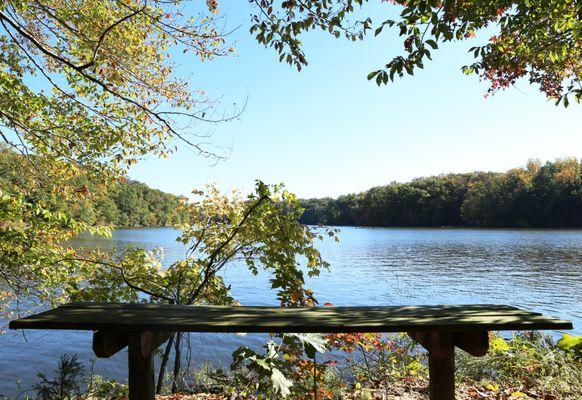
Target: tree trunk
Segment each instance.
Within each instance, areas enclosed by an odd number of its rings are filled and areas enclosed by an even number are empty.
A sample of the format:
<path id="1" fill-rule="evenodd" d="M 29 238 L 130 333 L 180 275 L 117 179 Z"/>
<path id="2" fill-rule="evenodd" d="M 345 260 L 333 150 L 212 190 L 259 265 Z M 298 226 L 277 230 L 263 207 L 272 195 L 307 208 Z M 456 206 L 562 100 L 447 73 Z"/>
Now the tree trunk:
<path id="1" fill-rule="evenodd" d="M 156 390 L 156 394 L 161 394 L 161 389 L 162 391 L 163 384 L 165 377 L 165 372 L 169 358 L 174 342 L 174 336 L 171 336 L 167 344 L 161 361 L 159 373 L 157 383 Z"/>
<path id="2" fill-rule="evenodd" d="M 175 355 L 173 373 L 172 387 L 171 391 L 173 395 L 178 392 L 178 382 L 180 373 L 181 363 L 181 345 L 182 333 L 178 332 L 176 335 L 175 344 Z"/>

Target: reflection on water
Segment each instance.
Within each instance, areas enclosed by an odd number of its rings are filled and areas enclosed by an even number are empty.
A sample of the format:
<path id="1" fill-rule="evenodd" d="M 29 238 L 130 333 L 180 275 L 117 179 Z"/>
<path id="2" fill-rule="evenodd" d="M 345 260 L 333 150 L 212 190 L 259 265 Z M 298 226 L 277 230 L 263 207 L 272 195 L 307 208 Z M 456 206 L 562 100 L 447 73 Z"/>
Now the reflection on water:
<path id="1" fill-rule="evenodd" d="M 502 303 L 538 311 L 574 321 L 575 333 L 582 335 L 582 231 L 544 230 L 401 229 L 342 228 L 340 244 L 328 240 L 319 246 L 325 258 L 331 265 L 331 270 L 308 282 L 321 302 L 331 302 L 337 305 L 394 305 L 456 303 Z M 50 372 L 55 368 L 60 352 L 77 352 L 88 365 L 92 358 L 90 332 L 37 331 L 27 333 L 28 343 L 21 334 L 9 333 L 0 337 L 0 394 L 14 394 L 18 392 L 15 381 L 23 377 L 23 386 L 28 387 L 38 372 Z M 164 248 L 164 262 L 168 264 L 184 256 L 185 249 L 175 241 L 177 230 L 163 229 L 124 229 L 116 231 L 112 239 L 79 238 L 76 244 L 84 247 L 97 246 L 122 249 L 132 244 L 152 249 L 160 247 Z M 242 344 L 259 346 L 265 340 L 261 335 L 193 334 L 191 338 L 191 350 L 197 362 L 228 363 L 232 351 Z M 232 265 L 224 273 L 225 280 L 232 285 L 234 296 L 246 305 L 275 304 L 275 295 L 269 288 L 267 274 L 252 277 L 241 265 Z M 96 361 L 96 373 L 123 379 L 126 375 L 126 352 L 109 359 Z"/>

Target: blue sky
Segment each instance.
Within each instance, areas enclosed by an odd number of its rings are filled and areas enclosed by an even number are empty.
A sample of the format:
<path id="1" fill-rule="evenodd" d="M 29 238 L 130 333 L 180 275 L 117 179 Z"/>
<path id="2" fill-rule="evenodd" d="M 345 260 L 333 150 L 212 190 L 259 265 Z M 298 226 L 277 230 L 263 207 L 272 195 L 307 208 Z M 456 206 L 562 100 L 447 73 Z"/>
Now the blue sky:
<path id="1" fill-rule="evenodd" d="M 467 49 L 487 36 L 446 46 L 433 53 L 433 62 L 427 63 L 424 71 L 380 88 L 366 80 L 367 73 L 379 67 L 402 49 L 395 31 L 362 42 L 351 43 L 314 31 L 303 38 L 310 65 L 299 73 L 286 64 L 280 64 L 276 53 L 259 45 L 248 32 L 250 7 L 247 2 L 229 2 L 221 9 L 231 27 L 242 25 L 230 38 L 236 45 L 237 51 L 235 56 L 202 63 L 191 56 L 177 56 L 176 61 L 180 75 L 189 76 L 193 88 L 203 89 L 212 97 L 221 99 L 219 108 L 228 112 L 248 99 L 244 112 L 239 119 L 212 127 L 212 144 L 230 149 L 228 159 L 217 164 L 196 155 L 184 145 L 168 160 L 150 159 L 139 162 L 130 172 L 130 177 L 165 191 L 185 195 L 207 183 L 215 182 L 222 190 L 237 188 L 248 191 L 256 178 L 272 184 L 283 182 L 300 197 L 322 197 L 362 191 L 374 186 L 435 174 L 479 170 L 501 171 L 524 164 L 530 157 L 546 160 L 567 156 L 582 157 L 582 106 L 573 104 L 567 109 L 556 107 L 525 81 L 513 88 L 485 100 L 487 85 L 474 76 L 464 76 L 459 68 L 473 60 Z M 368 9 L 377 23 L 388 6 L 383 4 L 380 9 Z"/>

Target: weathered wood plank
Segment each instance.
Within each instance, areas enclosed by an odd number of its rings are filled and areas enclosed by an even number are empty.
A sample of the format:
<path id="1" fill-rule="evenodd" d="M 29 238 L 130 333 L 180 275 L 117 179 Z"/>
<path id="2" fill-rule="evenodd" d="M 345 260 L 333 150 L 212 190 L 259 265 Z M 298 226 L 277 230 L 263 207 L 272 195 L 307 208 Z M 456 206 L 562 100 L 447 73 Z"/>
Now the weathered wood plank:
<path id="1" fill-rule="evenodd" d="M 430 332 L 407 332 L 408 335 L 415 341 L 423 347 L 426 349 L 424 350 L 430 351 L 431 347 Z"/>
<path id="2" fill-rule="evenodd" d="M 512 306 L 479 304 L 475 305 L 440 305 L 418 306 L 375 306 L 325 307 L 311 307 L 285 308 L 261 306 L 243 306 L 237 307 L 215 306 L 207 306 L 199 307 L 193 306 L 158 304 L 112 303 L 68 303 L 58 308 L 132 310 L 141 311 L 180 312 L 185 311 L 190 312 L 196 308 L 198 312 L 211 313 L 223 313 L 227 310 L 232 310 L 240 314 L 254 315 L 269 312 L 279 314 L 286 317 L 290 314 L 300 311 L 306 313 L 312 312 L 320 313 L 340 311 L 349 313 L 354 312 L 389 312 L 395 315 L 403 315 L 441 316 L 453 313 L 460 315 L 541 315 L 540 313 L 522 310 Z"/>
<path id="3" fill-rule="evenodd" d="M 383 309 L 387 308 L 394 309 L 436 309 L 434 310 L 449 309 L 478 310 L 488 309 L 511 310 L 520 310 L 517 307 L 503 304 L 484 304 L 454 304 L 432 305 L 410 305 L 388 306 L 340 306 L 334 308 L 366 309 Z M 105 302 L 71 302 L 58 306 L 62 308 L 120 308 L 118 307 L 126 308 L 131 307 L 143 309 L 176 308 L 189 309 L 193 307 L 188 305 L 175 305 L 155 303 L 127 303 Z M 267 309 L 278 308 L 271 306 L 233 306 L 232 308 Z M 202 307 L 209 309 L 216 308 L 229 308 L 228 306 L 214 305 L 206 305 Z M 297 307 L 300 308 L 314 308 L 312 307 Z M 333 308 L 335 307 L 324 307 L 327 308 Z M 314 307 L 317 308 L 324 308 L 322 307 Z"/>
<path id="4" fill-rule="evenodd" d="M 93 350 L 97 357 L 104 358 L 108 358 L 112 356 L 123 349 L 128 346 L 130 334 L 126 331 L 105 331 L 101 330 L 95 332 L 93 336 Z M 164 332 L 146 331 L 141 333 L 141 347 L 144 357 L 151 353 L 170 338 L 175 333 L 171 332 Z"/>
<path id="5" fill-rule="evenodd" d="M 141 344 L 142 354 L 144 357 L 149 355 L 171 337 L 174 335 L 174 332 L 162 332 L 148 331 L 142 333 L 141 338 Z"/>
<path id="6" fill-rule="evenodd" d="M 431 331 L 464 332 L 505 330 L 572 329 L 571 322 L 553 318 L 509 307 L 476 305 L 462 306 L 426 306 L 426 314 L 422 313 L 422 307 L 326 307 L 285 309 L 272 307 L 231 307 L 209 306 L 182 307 L 167 305 L 163 306 L 94 304 L 84 305 L 75 304 L 62 307 L 11 322 L 10 327 L 14 329 L 61 329 L 127 331 L 132 330 L 171 332 L 181 331 L 214 332 L 346 332 L 408 332 Z"/>
<path id="7" fill-rule="evenodd" d="M 455 346 L 461 349 L 474 356 L 479 357 L 486 355 L 489 348 L 489 337 L 488 332 L 484 331 L 479 332 L 461 332 L 453 334 Z"/>
<path id="8" fill-rule="evenodd" d="M 129 334 L 126 332 L 100 330 L 95 332 L 94 331 L 92 347 L 96 356 L 100 358 L 109 358 L 126 347 L 129 342 Z"/>
<path id="9" fill-rule="evenodd" d="M 454 305 L 430 306 L 294 308 L 197 306 L 193 307 L 162 305 L 99 303 L 75 303 L 10 322 L 11 329 L 50 329 L 95 330 L 93 347 L 98 356 L 107 357 L 129 345 L 129 400 L 152 400 L 154 396 L 153 366 L 152 351 L 176 332 L 308 332 L 331 333 L 370 332 L 407 332 L 429 350 L 430 396 L 432 400 L 454 400 L 454 349 L 455 345 L 474 355 L 483 355 L 487 350 L 487 331 L 502 330 L 572 329 L 572 323 L 509 306 L 497 305 Z"/>
<path id="10" fill-rule="evenodd" d="M 481 332 L 460 332 L 452 333 L 454 347 L 455 346 L 476 357 L 484 356 L 488 352 L 489 343 L 488 332 L 483 331 Z M 433 352 L 433 355 L 438 356 L 441 354 L 441 348 L 439 340 L 440 336 L 439 332 L 408 332 L 409 336 L 418 343 L 422 345 L 426 350 Z"/>

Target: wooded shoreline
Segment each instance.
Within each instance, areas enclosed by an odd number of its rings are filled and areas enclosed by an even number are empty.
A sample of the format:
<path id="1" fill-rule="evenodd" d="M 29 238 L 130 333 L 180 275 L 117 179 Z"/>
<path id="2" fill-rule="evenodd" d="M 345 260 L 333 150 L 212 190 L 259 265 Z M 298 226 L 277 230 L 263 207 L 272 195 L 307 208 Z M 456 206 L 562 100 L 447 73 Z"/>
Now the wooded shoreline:
<path id="1" fill-rule="evenodd" d="M 301 218 L 301 223 L 340 226 L 389 227 L 459 227 L 506 228 L 582 228 L 582 164 L 575 158 L 566 158 L 543 164 L 536 160 L 530 160 L 525 167 L 512 169 L 504 173 L 490 172 L 478 172 L 442 175 L 415 179 L 406 183 L 394 182 L 388 185 L 376 187 L 361 193 L 341 196 L 336 199 L 326 198 L 301 200 L 301 204 L 306 209 Z"/>
<path id="2" fill-rule="evenodd" d="M 537 160 L 530 160 L 525 167 L 511 169 L 505 172 L 480 172 L 458 173 L 418 178 L 406 183 L 395 182 L 359 193 L 330 198 L 301 199 L 300 203 L 304 210 L 299 222 L 309 225 L 380 227 L 495 228 L 582 228 L 582 163 L 574 158 L 564 158 L 543 164 Z M 147 184 L 124 178 L 104 188 L 89 177 L 83 177 L 73 183 L 79 190 L 91 194 L 70 202 L 41 187 L 30 193 L 30 197 L 49 205 L 53 212 L 67 211 L 74 219 L 94 226 L 105 225 L 118 228 L 155 227 L 174 227 L 183 222 L 185 217 L 179 208 L 187 198 L 150 188 Z M 0 149 L 0 189 L 9 193 L 13 187 L 27 187 L 26 163 L 21 156 L 7 149 Z"/>

